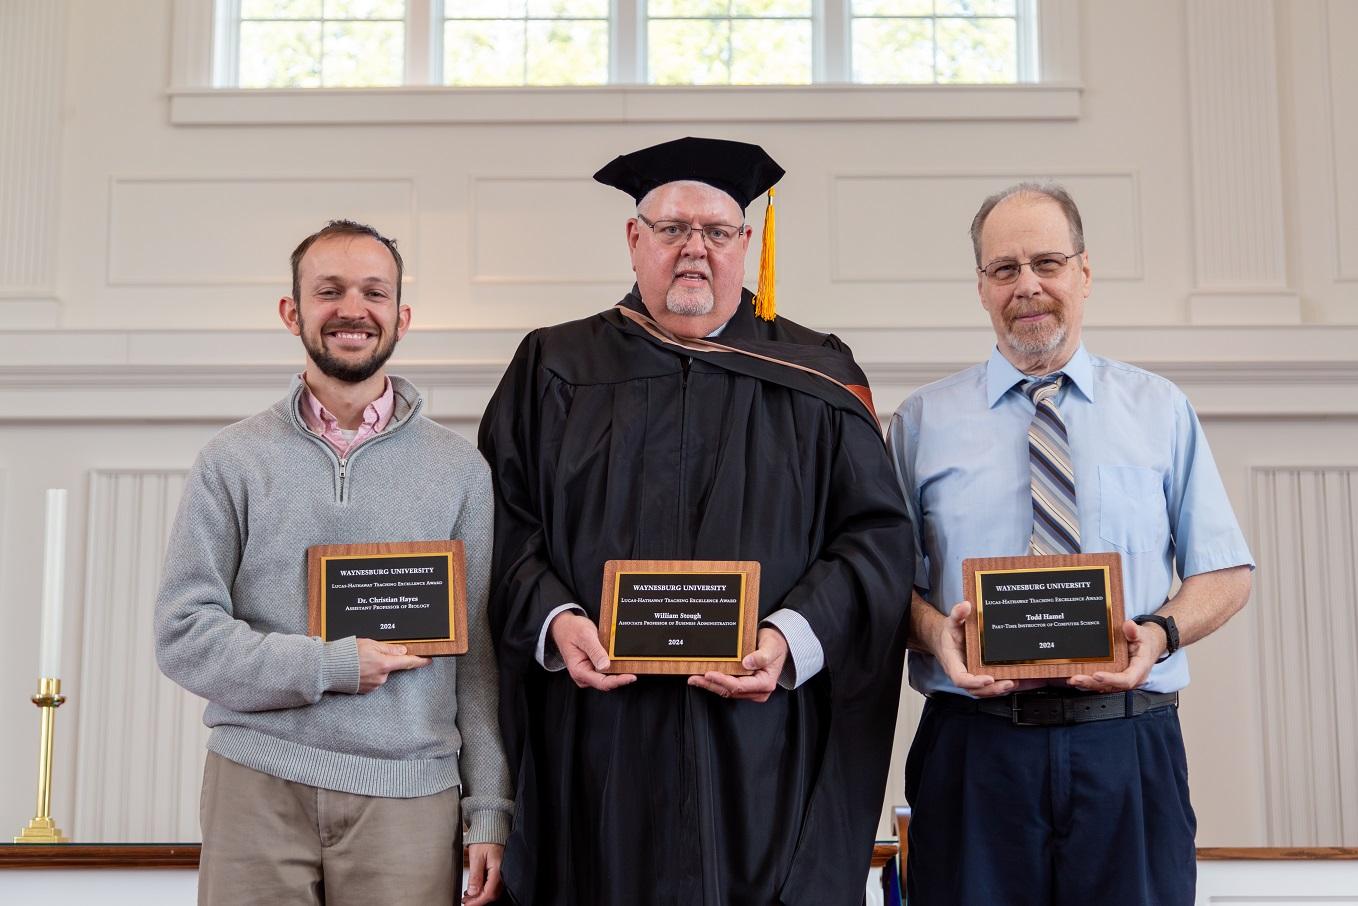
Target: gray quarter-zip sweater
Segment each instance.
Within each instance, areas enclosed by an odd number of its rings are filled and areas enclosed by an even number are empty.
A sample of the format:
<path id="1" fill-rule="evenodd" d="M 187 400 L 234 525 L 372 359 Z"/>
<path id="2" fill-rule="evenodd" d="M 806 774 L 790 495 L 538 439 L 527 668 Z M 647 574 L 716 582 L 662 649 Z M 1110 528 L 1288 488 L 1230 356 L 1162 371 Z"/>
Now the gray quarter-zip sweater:
<path id="1" fill-rule="evenodd" d="M 468 842 L 504 843 L 510 827 L 512 792 L 498 727 L 496 667 L 486 614 L 494 506 L 488 467 L 470 442 L 418 414 L 423 403 L 413 385 L 392 375 L 395 403 L 389 427 L 339 458 L 326 442 L 306 430 L 297 409 L 303 382 L 295 378 L 290 395 L 266 411 L 221 430 L 202 450 L 189 474 L 167 551 L 155 618 L 157 662 L 168 677 L 208 701 L 204 721 L 212 730 L 207 747 L 229 760 L 280 778 L 340 791 L 380 797 L 424 797 L 461 784 Z M 431 540 L 461 538 L 467 552 L 468 654 L 434 659 L 428 667 L 392 673 L 384 686 L 360 696 L 356 638 L 327 642 L 307 635 L 306 549 L 317 544 Z"/>

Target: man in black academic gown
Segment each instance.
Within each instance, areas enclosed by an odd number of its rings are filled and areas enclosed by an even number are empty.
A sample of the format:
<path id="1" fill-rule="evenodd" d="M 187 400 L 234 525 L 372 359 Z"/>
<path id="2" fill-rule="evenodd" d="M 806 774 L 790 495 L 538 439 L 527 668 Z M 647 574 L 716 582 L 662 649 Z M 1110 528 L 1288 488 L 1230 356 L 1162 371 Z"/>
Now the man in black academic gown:
<path id="1" fill-rule="evenodd" d="M 501 722 L 517 784 L 516 822 L 504 857 L 504 881 L 517 903 L 569 906 L 736 906 L 861 904 L 892 744 L 913 565 L 908 518 L 863 377 L 843 343 L 774 315 L 770 278 L 758 301 L 742 287 L 750 234 L 743 210 L 784 173 L 757 145 L 689 137 L 619 157 L 594 176 L 638 200 L 626 233 L 637 284 L 615 307 L 593 317 L 532 332 L 520 346 L 481 423 L 480 445 L 494 472 L 497 506 L 491 618 L 502 672 Z M 749 675 L 637 676 L 612 674 L 597 629 L 604 562 L 610 559 L 758 560 L 761 568 L 757 648 L 743 663 Z"/>

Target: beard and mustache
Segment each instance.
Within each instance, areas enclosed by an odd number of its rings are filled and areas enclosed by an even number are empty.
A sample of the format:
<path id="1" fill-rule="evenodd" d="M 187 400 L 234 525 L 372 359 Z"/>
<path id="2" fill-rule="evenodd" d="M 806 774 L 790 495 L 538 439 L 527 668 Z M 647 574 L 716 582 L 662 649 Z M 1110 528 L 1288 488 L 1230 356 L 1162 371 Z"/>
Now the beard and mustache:
<path id="1" fill-rule="evenodd" d="M 381 328 L 366 321 L 333 319 L 323 324 L 315 341 L 308 335 L 299 306 L 298 313 L 298 322 L 304 347 L 309 356 L 324 375 L 346 383 L 361 383 L 376 374 L 386 363 L 393 353 L 397 340 L 396 330 L 386 334 Z M 347 330 L 376 334 L 379 341 L 367 358 L 357 361 L 347 360 L 333 354 L 325 346 L 326 333 Z"/>
<path id="2" fill-rule="evenodd" d="M 694 291 L 700 287 L 684 287 L 672 285 L 667 293 L 665 303 L 667 311 L 677 315 L 695 317 L 709 314 L 715 306 L 715 296 L 711 285 L 712 275 L 706 267 L 689 266 L 678 268 L 675 273 L 675 280 L 683 273 L 701 274 L 707 281 L 705 285 L 706 295 L 694 295 Z"/>
<path id="3" fill-rule="evenodd" d="M 1010 347 L 1019 352 L 1029 355 L 1044 355 L 1053 352 L 1063 344 L 1067 336 L 1068 327 L 1064 310 L 1058 305 L 1045 306 L 1026 306 L 1021 309 L 1006 312 L 1006 340 Z M 1052 322 L 1045 321 L 1029 325 L 1019 324 L 1017 319 L 1045 313 L 1051 316 Z"/>

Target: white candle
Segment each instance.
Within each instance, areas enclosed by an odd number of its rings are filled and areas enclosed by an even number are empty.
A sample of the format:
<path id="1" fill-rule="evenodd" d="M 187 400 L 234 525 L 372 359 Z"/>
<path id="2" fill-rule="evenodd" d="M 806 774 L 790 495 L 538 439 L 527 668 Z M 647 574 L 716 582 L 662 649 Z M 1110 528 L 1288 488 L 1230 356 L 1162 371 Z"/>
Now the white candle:
<path id="1" fill-rule="evenodd" d="M 59 677 L 62 628 L 66 499 L 66 489 L 48 489 L 46 499 L 46 536 L 42 608 L 42 628 L 39 677 Z"/>

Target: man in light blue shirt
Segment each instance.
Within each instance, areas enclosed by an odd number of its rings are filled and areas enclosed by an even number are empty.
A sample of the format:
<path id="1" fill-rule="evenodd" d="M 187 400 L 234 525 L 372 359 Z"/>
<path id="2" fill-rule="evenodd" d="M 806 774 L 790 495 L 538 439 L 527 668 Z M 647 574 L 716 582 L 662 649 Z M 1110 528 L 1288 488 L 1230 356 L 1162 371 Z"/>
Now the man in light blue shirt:
<path id="1" fill-rule="evenodd" d="M 903 403 L 888 428 L 892 455 L 913 518 L 920 558 L 912 604 L 911 686 L 930 697 L 907 762 L 906 794 L 913 807 L 907 881 L 911 904 L 1192 904 L 1195 884 L 1194 821 L 1177 712 L 1178 692 L 1190 679 L 1184 648 L 1222 626 L 1247 600 L 1253 565 L 1194 410 L 1178 387 L 1153 373 L 1088 353 L 1081 342 L 1081 321 L 1093 277 L 1077 207 L 1063 188 L 1022 183 L 986 199 L 972 224 L 981 303 L 991 318 L 998 342 L 987 362 L 920 389 Z M 1027 555 L 1036 520 L 1028 432 L 1037 411 L 1023 383 L 1060 376 L 1054 400 L 1067 440 L 1078 551 L 1121 554 L 1130 664 L 1120 673 L 1097 672 L 1064 680 L 1000 680 L 966 671 L 962 628 L 971 610 L 961 584 L 964 558 Z M 1183 585 L 1169 597 L 1176 569 Z"/>

